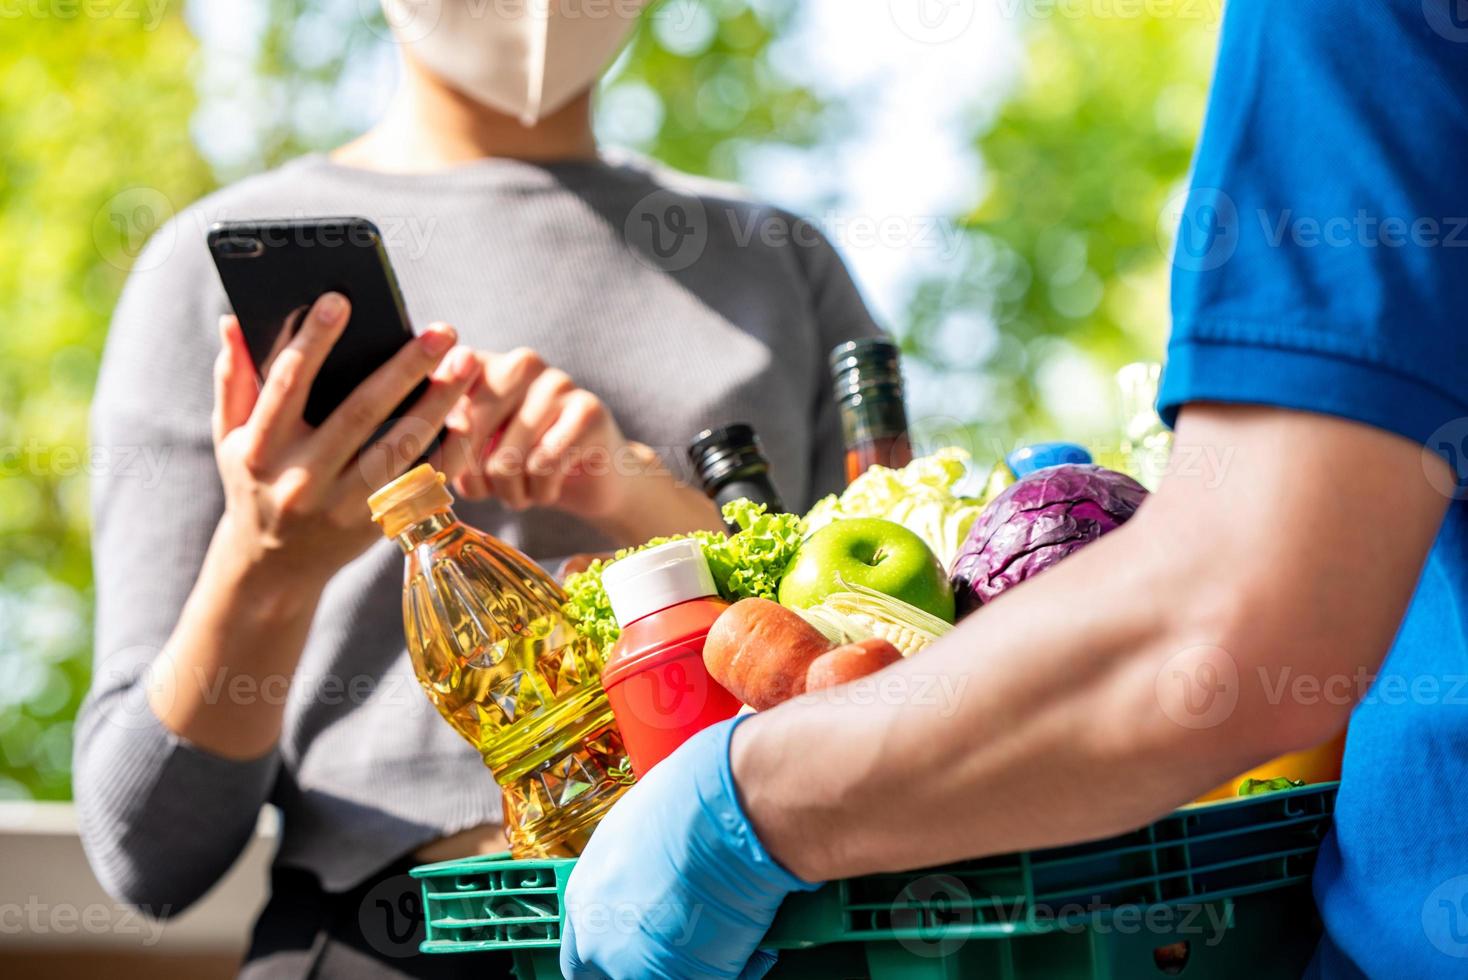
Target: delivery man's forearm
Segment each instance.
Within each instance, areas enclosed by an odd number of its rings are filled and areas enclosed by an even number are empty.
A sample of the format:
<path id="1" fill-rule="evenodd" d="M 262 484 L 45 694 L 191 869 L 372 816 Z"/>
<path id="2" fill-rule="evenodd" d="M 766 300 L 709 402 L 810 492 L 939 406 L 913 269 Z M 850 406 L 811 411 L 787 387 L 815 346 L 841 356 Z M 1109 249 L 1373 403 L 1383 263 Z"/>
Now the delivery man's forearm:
<path id="1" fill-rule="evenodd" d="M 819 701 L 785 705 L 741 727 L 732 746 L 734 774 L 750 816 L 769 850 L 798 875 L 817 880 L 1095 838 L 1141 825 L 1261 761 L 1325 740 L 1343 728 L 1358 690 L 1348 682 L 1292 697 L 1294 678 L 1354 679 L 1376 668 L 1392 639 L 1448 501 L 1426 480 L 1420 448 L 1395 436 L 1340 420 L 1275 410 L 1195 407 L 1180 422 L 1172 476 L 1131 523 L 966 620 L 953 634 L 919 656 Z"/>

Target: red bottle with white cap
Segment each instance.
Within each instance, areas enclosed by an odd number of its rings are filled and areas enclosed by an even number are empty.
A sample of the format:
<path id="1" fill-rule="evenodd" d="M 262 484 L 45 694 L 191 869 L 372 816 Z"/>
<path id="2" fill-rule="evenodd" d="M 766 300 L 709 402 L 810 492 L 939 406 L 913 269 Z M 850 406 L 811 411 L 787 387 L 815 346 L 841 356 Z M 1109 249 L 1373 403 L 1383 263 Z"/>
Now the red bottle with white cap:
<path id="1" fill-rule="evenodd" d="M 622 634 L 611 650 L 601 678 L 635 772 L 640 777 L 699 730 L 738 714 L 743 704 L 708 675 L 702 655 L 706 634 L 728 604 L 720 598 L 699 541 L 685 538 L 635 553 L 606 566 L 601 578 Z"/>

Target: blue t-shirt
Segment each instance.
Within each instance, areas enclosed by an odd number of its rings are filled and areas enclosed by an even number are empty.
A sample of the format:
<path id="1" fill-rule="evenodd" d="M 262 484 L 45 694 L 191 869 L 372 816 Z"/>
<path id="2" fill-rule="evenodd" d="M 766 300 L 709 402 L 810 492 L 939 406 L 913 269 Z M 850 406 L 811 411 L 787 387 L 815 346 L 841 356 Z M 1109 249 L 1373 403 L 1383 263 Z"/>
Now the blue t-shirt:
<path id="1" fill-rule="evenodd" d="M 1455 0 L 1232 0 L 1227 4 L 1216 77 L 1174 257 L 1173 327 L 1159 405 L 1170 424 L 1181 404 L 1201 400 L 1272 405 L 1344 416 L 1417 440 L 1468 472 L 1468 5 Z M 1323 845 L 1315 877 L 1315 893 L 1327 930 L 1311 974 L 1326 977 L 1468 976 L 1468 503 L 1456 494 L 1394 645 L 1351 721 L 1334 831 Z"/>

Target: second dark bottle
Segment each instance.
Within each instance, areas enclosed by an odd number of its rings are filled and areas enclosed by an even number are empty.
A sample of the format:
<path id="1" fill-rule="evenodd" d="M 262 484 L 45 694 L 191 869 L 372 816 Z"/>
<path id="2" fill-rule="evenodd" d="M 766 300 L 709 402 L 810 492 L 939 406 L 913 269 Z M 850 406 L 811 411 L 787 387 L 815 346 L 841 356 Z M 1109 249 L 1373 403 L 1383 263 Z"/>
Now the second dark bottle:
<path id="1" fill-rule="evenodd" d="M 848 484 L 874 464 L 899 469 L 912 461 L 913 453 L 909 436 L 898 346 L 884 336 L 848 341 L 832 349 L 829 358 L 846 451 L 845 466 Z"/>
<path id="2" fill-rule="evenodd" d="M 753 428 L 742 422 L 702 431 L 689 446 L 688 455 L 704 492 L 721 507 L 733 500 L 744 498 L 765 505 L 770 513 L 784 512 L 785 508 L 770 478 L 770 468 Z M 739 529 L 731 525 L 731 533 Z"/>

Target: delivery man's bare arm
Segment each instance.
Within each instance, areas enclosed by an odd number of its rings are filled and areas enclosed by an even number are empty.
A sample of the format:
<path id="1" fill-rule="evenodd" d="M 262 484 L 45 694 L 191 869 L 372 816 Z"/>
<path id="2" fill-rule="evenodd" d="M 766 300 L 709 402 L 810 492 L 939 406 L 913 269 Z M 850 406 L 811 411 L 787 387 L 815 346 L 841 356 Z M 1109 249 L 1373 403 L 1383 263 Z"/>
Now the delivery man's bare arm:
<path id="1" fill-rule="evenodd" d="M 1183 410 L 1171 474 L 1128 525 L 982 609 L 923 654 L 814 704 L 807 698 L 761 714 L 736 730 L 731 754 L 739 795 L 768 850 L 794 873 L 811 882 L 1095 838 L 1137 827 L 1268 758 L 1324 741 L 1340 731 L 1390 646 L 1449 501 L 1450 471 L 1442 460 L 1399 436 L 1336 418 L 1268 408 L 1196 405 Z"/>

